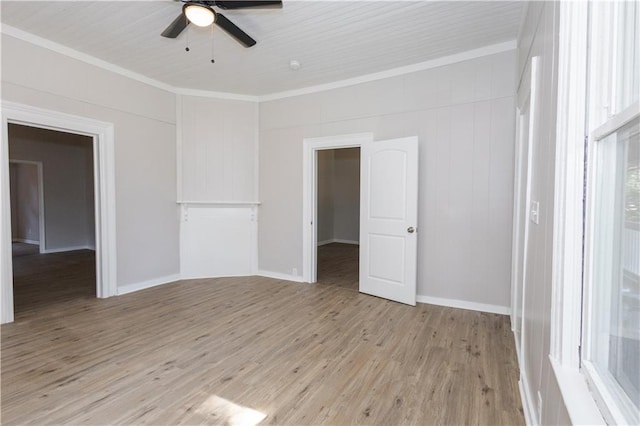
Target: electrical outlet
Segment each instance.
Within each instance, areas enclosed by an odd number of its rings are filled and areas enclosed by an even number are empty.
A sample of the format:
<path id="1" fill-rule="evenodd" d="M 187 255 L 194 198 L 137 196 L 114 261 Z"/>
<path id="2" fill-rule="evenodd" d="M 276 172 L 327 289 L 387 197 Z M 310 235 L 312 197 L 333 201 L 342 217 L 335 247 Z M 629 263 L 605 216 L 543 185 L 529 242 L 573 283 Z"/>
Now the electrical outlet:
<path id="1" fill-rule="evenodd" d="M 540 391 L 537 392 L 538 406 L 538 422 L 539 424 L 543 424 L 542 419 L 542 404 L 543 404 L 542 400 L 542 396 Z"/>

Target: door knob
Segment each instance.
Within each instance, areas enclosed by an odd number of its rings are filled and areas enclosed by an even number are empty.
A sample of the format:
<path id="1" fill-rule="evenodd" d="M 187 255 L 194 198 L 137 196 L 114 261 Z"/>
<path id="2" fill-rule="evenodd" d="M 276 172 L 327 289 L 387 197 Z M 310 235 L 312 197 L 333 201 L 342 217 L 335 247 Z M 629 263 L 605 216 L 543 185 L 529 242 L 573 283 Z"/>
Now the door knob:
<path id="1" fill-rule="evenodd" d="M 415 230 L 414 227 L 409 227 L 407 230 L 408 233 L 414 233 Z"/>

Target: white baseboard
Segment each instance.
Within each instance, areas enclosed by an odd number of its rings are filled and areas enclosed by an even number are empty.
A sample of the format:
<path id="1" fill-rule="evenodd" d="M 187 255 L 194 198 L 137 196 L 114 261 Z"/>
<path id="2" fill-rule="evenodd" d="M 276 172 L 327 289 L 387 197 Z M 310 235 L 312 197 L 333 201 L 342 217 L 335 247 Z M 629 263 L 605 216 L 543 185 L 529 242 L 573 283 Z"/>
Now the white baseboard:
<path id="1" fill-rule="evenodd" d="M 44 254 L 48 254 L 55 253 L 72 251 L 81 250 L 91 250 L 95 251 L 95 248 L 91 248 L 90 246 L 85 245 L 83 246 L 61 247 L 61 248 L 46 249 L 40 253 Z"/>
<path id="2" fill-rule="evenodd" d="M 122 295 L 161 285 L 170 283 L 181 280 L 180 274 L 174 274 L 145 281 L 117 287 L 117 295 Z"/>
<path id="3" fill-rule="evenodd" d="M 524 375 L 521 370 L 520 379 L 518 383 L 525 420 L 526 425 L 531 426 L 539 425 L 540 424 L 537 418 L 535 407 L 530 390 L 527 379 L 525 373 Z"/>
<path id="4" fill-rule="evenodd" d="M 302 276 L 298 276 L 263 270 L 258 270 L 255 275 L 265 277 L 277 279 L 282 280 L 297 282 L 304 282 Z"/>
<path id="5" fill-rule="evenodd" d="M 15 238 L 11 240 L 13 241 L 11 242 L 24 243 L 28 244 L 39 245 L 40 243 L 40 242 L 36 240 L 23 239 L 19 238 Z"/>
<path id="6" fill-rule="evenodd" d="M 325 240 L 317 243 L 318 246 L 321 246 L 333 243 L 349 244 L 354 245 L 359 245 L 359 241 L 355 240 L 335 239 L 328 239 L 330 240 Z"/>
<path id="7" fill-rule="evenodd" d="M 242 274 L 233 274 L 211 275 L 189 275 L 181 274 L 180 277 L 181 280 L 187 280 L 206 279 L 229 278 L 244 277 L 248 277 L 254 274 L 249 272 Z"/>
<path id="8" fill-rule="evenodd" d="M 510 311 L 509 307 L 487 304 L 466 301 L 462 300 L 442 298 L 421 295 L 417 295 L 416 298 L 417 302 L 457 308 L 505 315 L 509 315 Z"/>

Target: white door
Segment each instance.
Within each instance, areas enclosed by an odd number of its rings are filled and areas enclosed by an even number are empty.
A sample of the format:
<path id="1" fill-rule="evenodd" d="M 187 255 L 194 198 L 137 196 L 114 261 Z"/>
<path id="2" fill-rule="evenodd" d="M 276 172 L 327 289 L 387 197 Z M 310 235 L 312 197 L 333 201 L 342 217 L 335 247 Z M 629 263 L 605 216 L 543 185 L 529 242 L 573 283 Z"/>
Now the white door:
<path id="1" fill-rule="evenodd" d="M 359 279 L 359 288 L 361 292 L 412 305 L 416 303 L 417 235 L 418 143 L 417 136 L 399 139 L 364 143 L 361 147 L 360 270 Z"/>

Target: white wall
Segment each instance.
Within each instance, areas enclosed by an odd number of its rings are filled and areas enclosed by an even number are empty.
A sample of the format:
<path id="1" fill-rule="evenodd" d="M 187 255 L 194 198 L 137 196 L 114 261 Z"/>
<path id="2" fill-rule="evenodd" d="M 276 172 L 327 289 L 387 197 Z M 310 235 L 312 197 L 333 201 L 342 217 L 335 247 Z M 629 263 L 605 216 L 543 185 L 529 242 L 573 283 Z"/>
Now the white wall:
<path id="1" fill-rule="evenodd" d="M 571 423 L 549 360 L 552 280 L 554 187 L 557 85 L 558 31 L 558 2 L 531 2 L 529 6 L 518 44 L 518 74 L 524 82 L 518 94 L 528 91 L 526 82 L 531 72 L 530 63 L 532 57 L 539 57 L 540 71 L 539 78 L 540 86 L 538 92 L 530 94 L 539 102 L 538 114 L 534 114 L 534 127 L 532 136 L 533 161 L 531 167 L 531 199 L 540 203 L 540 224 L 530 224 L 529 233 L 526 283 L 523 312 L 523 349 L 520 354 L 520 368 L 525 400 L 532 401 L 532 422 L 542 424 L 567 424 Z M 538 391 L 542 397 L 542 407 L 538 407 Z"/>
<path id="2" fill-rule="evenodd" d="M 95 119 L 114 124 L 115 145 L 117 285 L 121 287 L 151 280 L 173 279 L 179 272 L 179 223 L 176 202 L 176 96 L 171 93 L 3 34 L 2 39 L 2 99 L 69 114 Z"/>
<path id="3" fill-rule="evenodd" d="M 317 240 L 319 245 L 330 242 L 335 239 L 334 232 L 334 164 L 335 150 L 319 150 L 317 155 Z"/>
<path id="4" fill-rule="evenodd" d="M 256 174 L 257 164 L 257 104 L 253 102 L 226 100 L 189 96 L 180 96 L 179 101 L 178 117 L 180 136 L 180 141 L 181 201 L 257 201 Z"/>
<path id="5" fill-rule="evenodd" d="M 359 242 L 359 229 L 360 213 L 360 148 L 335 149 L 333 183 L 334 205 L 333 218 L 334 228 L 333 238 L 337 240 L 348 242 Z"/>
<path id="6" fill-rule="evenodd" d="M 90 137 L 25 126 L 9 124 L 9 158 L 13 160 L 39 161 L 43 164 L 45 243 L 45 252 L 52 251 L 74 250 L 81 248 L 95 248 L 95 218 L 93 214 L 93 141 Z M 35 228 L 39 227 L 36 214 Z"/>
<path id="7" fill-rule="evenodd" d="M 26 242 L 36 244 L 40 242 L 39 213 L 38 167 L 34 164 L 16 163 L 10 163 L 11 218 L 12 222 L 12 241 Z"/>
<path id="8" fill-rule="evenodd" d="M 418 275 L 418 294 L 427 297 L 491 305 L 504 312 L 510 304 L 510 282 L 514 125 L 514 104 L 516 51 L 509 51 L 419 72 L 319 93 L 260 103 L 260 195 L 259 260 L 261 269 L 286 274 L 302 270 L 302 140 L 306 138 L 372 131 L 378 140 L 417 135 L 420 141 Z"/>
<path id="9" fill-rule="evenodd" d="M 180 243 L 181 275 L 186 278 L 253 275 L 256 265 L 257 215 L 255 202 L 257 198 L 257 126 L 258 108 L 255 102 L 223 100 L 191 96 L 179 96 L 178 101 L 179 140 L 178 144 L 179 184 L 181 206 Z"/>

